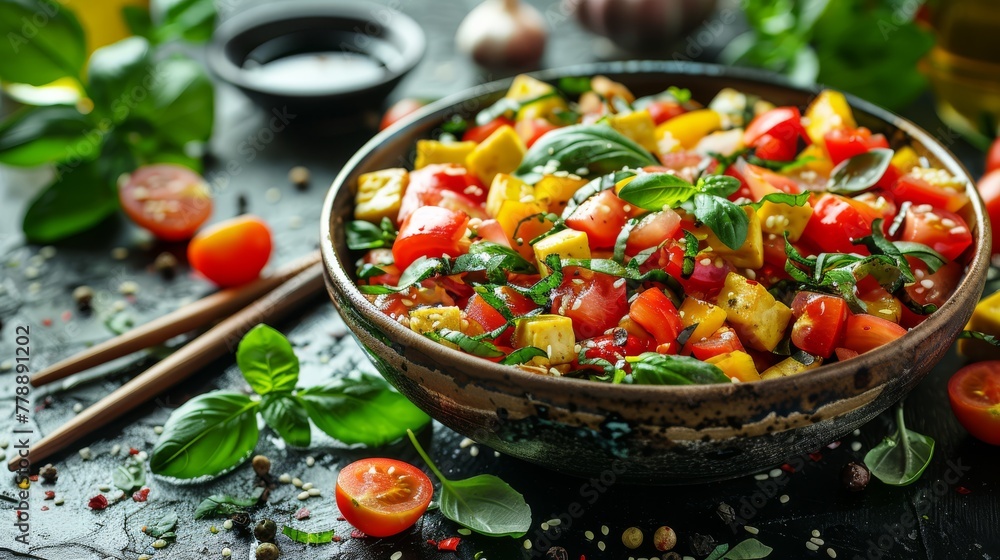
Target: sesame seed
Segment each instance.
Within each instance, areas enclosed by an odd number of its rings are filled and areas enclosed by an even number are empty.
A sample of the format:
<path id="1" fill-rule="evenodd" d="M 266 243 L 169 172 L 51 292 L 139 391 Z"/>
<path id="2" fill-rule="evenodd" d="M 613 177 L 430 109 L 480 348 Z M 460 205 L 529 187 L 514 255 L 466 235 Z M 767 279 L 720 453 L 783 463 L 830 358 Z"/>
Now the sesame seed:
<path id="1" fill-rule="evenodd" d="M 770 478 L 776 478 L 781 476 L 783 472 L 780 468 L 776 468 L 772 469 L 769 473 Z"/>
<path id="2" fill-rule="evenodd" d="M 780 503 L 784 504 L 789 502 L 791 498 L 787 495 L 781 495 L 779 498 Z"/>
<path id="3" fill-rule="evenodd" d="M 162 426 L 154 426 L 153 430 L 156 435 L 161 435 L 164 431 L 164 427 Z"/>
<path id="4" fill-rule="evenodd" d="M 163 539 L 158 539 L 152 543 L 153 548 L 159 549 L 164 548 L 166 547 L 168 543 Z"/>
<path id="5" fill-rule="evenodd" d="M 402 558 L 403 554 L 401 551 L 396 551 L 390 556 L 390 560 L 399 560 Z"/>
<path id="6" fill-rule="evenodd" d="M 297 477 L 292 479 L 292 484 L 296 487 L 301 488 L 303 485 L 303 481 Z"/>
<path id="7" fill-rule="evenodd" d="M 830 558 L 837 558 L 837 554 L 835 550 L 831 548 L 827 548 L 826 552 Z"/>
<path id="8" fill-rule="evenodd" d="M 768 474 L 761 473 L 754 476 L 755 480 L 761 481 L 766 480 L 769 478 Z"/>
<path id="9" fill-rule="evenodd" d="M 524 549 L 529 550 L 533 547 L 532 546 L 530 539 L 525 539 L 523 543 L 523 545 Z"/>
<path id="10" fill-rule="evenodd" d="M 934 281 L 929 279 L 925 279 L 920 281 L 920 285 L 925 288 L 930 289 L 934 287 Z"/>
<path id="11" fill-rule="evenodd" d="M 613 287 L 617 289 L 622 287 L 625 283 L 625 278 L 620 278 L 613 283 Z"/>
<path id="12" fill-rule="evenodd" d="M 54 500 L 54 504 L 57 506 L 63 505 L 64 504 L 64 500 L 62 496 L 57 496 Z"/>
<path id="13" fill-rule="evenodd" d="M 231 549 L 227 547 L 222 549 L 221 553 L 223 557 L 231 557 L 232 553 Z"/>
<path id="14" fill-rule="evenodd" d="M 605 536 L 609 535 L 609 533 L 610 531 L 608 526 L 606 525 L 602 525 L 601 530 L 602 534 Z"/>
<path id="15" fill-rule="evenodd" d="M 92 453 L 90 447 L 83 447 L 78 452 L 82 460 L 86 461 L 92 459 Z"/>
<path id="16" fill-rule="evenodd" d="M 475 443 L 473 439 L 467 438 L 463 438 L 460 443 L 459 446 L 460 448 L 464 449 L 474 444 Z"/>
<path id="17" fill-rule="evenodd" d="M 605 543 L 603 541 L 599 541 L 597 545 L 598 549 L 601 551 L 605 551 L 606 547 Z"/>
<path id="18" fill-rule="evenodd" d="M 309 492 L 305 491 L 298 494 L 297 497 L 298 500 L 303 501 L 309 498 L 310 497 Z"/>
<path id="19" fill-rule="evenodd" d="M 814 528 L 811 532 L 811 536 L 814 537 L 820 537 L 821 535 L 820 531 L 815 529 Z"/>
<path id="20" fill-rule="evenodd" d="M 744 525 L 744 530 L 748 533 L 755 535 L 759 534 L 759 530 L 755 527 L 747 525 Z"/>
<path id="21" fill-rule="evenodd" d="M 279 482 L 284 483 L 286 484 L 291 482 L 292 481 L 292 477 L 287 473 L 283 473 L 283 474 L 279 476 Z"/>
<path id="22" fill-rule="evenodd" d="M 110 450 L 110 454 L 114 456 L 119 454 L 121 447 L 119 444 L 114 444 Z"/>
<path id="23" fill-rule="evenodd" d="M 862 443 L 857 441 L 853 442 L 852 441 L 851 447 L 852 451 L 856 451 L 855 452 L 859 451 L 862 447 Z"/>
<path id="24" fill-rule="evenodd" d="M 712 264 L 712 259 L 708 258 L 704 258 L 699 261 L 699 263 L 703 266 L 708 266 Z"/>
<path id="25" fill-rule="evenodd" d="M 281 190 L 275 187 L 272 187 L 265 192 L 265 198 L 267 202 L 272 203 L 276 203 L 280 200 L 282 195 Z"/>
<path id="26" fill-rule="evenodd" d="M 479 448 L 476 446 L 472 446 L 469 451 L 470 455 L 474 457 L 478 456 L 479 452 Z"/>
<path id="27" fill-rule="evenodd" d="M 953 235 L 957 235 L 965 233 L 966 229 L 961 226 L 957 226 L 948 231 L 950 232 L 949 233 Z"/>
<path id="28" fill-rule="evenodd" d="M 551 526 L 560 526 L 561 524 L 561 520 L 557 518 L 553 518 L 546 523 Z"/>
<path id="29" fill-rule="evenodd" d="M 886 315 L 893 315 L 893 311 L 890 309 L 884 308 L 878 310 L 878 313 Z"/>
<path id="30" fill-rule="evenodd" d="M 584 535 L 586 540 L 590 541 L 594 540 L 595 536 L 593 532 L 588 530 L 584 532 Z"/>
<path id="31" fill-rule="evenodd" d="M 817 537 L 813 537 L 809 540 L 817 545 L 822 545 L 826 543 L 821 539 Z"/>
<path id="32" fill-rule="evenodd" d="M 112 258 L 116 260 L 125 260 L 128 256 L 128 249 L 123 247 L 119 247 L 112 249 L 111 254 Z"/>
<path id="33" fill-rule="evenodd" d="M 82 411 L 84 406 L 80 403 L 75 403 L 77 404 L 74 404 L 72 409 L 74 413 L 78 413 Z"/>
<path id="34" fill-rule="evenodd" d="M 309 482 L 302 484 L 301 490 L 307 491 L 313 488 L 314 487 L 313 483 Z"/>
<path id="35" fill-rule="evenodd" d="M 941 223 L 944 227 L 951 228 L 957 226 L 957 223 L 953 220 L 949 218 L 942 218 Z"/>
<path id="36" fill-rule="evenodd" d="M 318 496 L 320 496 L 321 492 L 318 488 L 313 488 L 308 490 L 308 495 L 313 497 Z"/>
<path id="37" fill-rule="evenodd" d="M 812 551 L 818 551 L 819 547 L 815 544 L 811 542 L 807 541 L 805 544 L 806 548 Z"/>
<path id="38" fill-rule="evenodd" d="M 226 530 L 231 530 L 233 526 L 233 523 L 231 519 L 228 519 L 223 522 L 223 528 Z"/>

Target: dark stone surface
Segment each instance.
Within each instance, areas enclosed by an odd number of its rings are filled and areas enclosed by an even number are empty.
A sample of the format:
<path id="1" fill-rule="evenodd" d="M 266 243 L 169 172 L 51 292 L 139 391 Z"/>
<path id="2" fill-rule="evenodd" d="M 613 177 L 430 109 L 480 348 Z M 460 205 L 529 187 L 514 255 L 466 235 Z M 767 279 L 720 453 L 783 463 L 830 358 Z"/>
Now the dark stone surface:
<path id="1" fill-rule="evenodd" d="M 678 533 L 678 553 L 691 555 L 691 538 L 697 533 L 733 544 L 749 536 L 741 525 L 757 527 L 759 540 L 775 548 L 774 558 L 822 558 L 831 546 L 840 558 L 931 559 L 1000 557 L 1000 450 L 970 438 L 954 419 L 946 399 L 946 379 L 961 364 L 951 355 L 907 399 L 908 426 L 937 439 L 935 459 L 922 478 L 910 487 L 896 488 L 873 481 L 865 491 L 851 494 L 839 484 L 842 465 L 859 459 L 893 427 L 890 415 L 882 415 L 835 449 L 821 449 L 818 455 L 788 458 L 797 471 L 759 481 L 753 478 L 684 487 L 648 488 L 617 484 L 612 473 L 591 481 L 565 477 L 483 449 L 474 458 L 455 433 L 439 426 L 421 438 L 448 476 L 461 478 L 481 473 L 497 473 L 524 494 L 533 509 L 532 552 L 525 551 L 521 540 L 466 537 L 459 547 L 459 558 L 473 558 L 478 551 L 491 560 L 541 556 L 550 543 L 567 548 L 570 558 L 641 558 L 653 556 L 652 533 L 660 525 L 670 525 Z M 222 547 L 231 547 L 234 558 L 252 558 L 252 540 L 221 529 L 221 520 L 193 520 L 194 508 L 201 499 L 213 493 L 249 494 L 254 479 L 249 463 L 212 482 L 180 485 L 153 479 L 149 502 L 122 501 L 101 512 L 90 512 L 85 504 L 125 458 L 108 455 L 113 444 L 150 452 L 155 442 L 154 426 L 164 424 L 171 410 L 198 393 L 218 388 L 241 389 L 245 386 L 231 358 L 225 358 L 123 419 L 82 440 L 69 451 L 52 459 L 61 473 L 55 486 L 37 484 L 30 489 L 31 553 L 13 541 L 15 504 L 1 501 L 0 558 L 87 559 L 132 559 L 154 550 L 140 528 L 168 511 L 179 515 L 178 542 L 155 553 L 157 559 L 220 558 Z M 35 370 L 112 335 L 105 323 L 120 324 L 126 316 L 139 324 L 209 292 L 211 287 L 182 268 L 176 280 L 164 281 L 152 269 L 153 260 L 163 249 L 175 252 L 183 263 L 184 246 L 157 244 L 119 217 L 58 247 L 56 255 L 43 263 L 32 262 L 40 247 L 25 245 L 18 234 L 21 211 L 33 191 L 31 174 L 3 170 L 0 205 L 0 363 L 12 357 L 17 326 L 30 326 L 32 361 Z M 267 132 L 270 112 L 254 106 L 227 87 L 218 87 L 219 123 L 211 147 L 208 177 L 219 185 L 214 220 L 235 215 L 239 196 L 247 197 L 249 211 L 266 217 L 276 232 L 275 265 L 285 262 L 316 246 L 320 200 L 338 168 L 372 132 L 346 130 L 345 123 L 322 123 L 297 115 L 286 130 Z M 363 456 L 384 455 L 420 463 L 407 443 L 380 449 L 346 449 L 316 433 L 312 450 L 285 449 L 266 428 L 257 450 L 271 457 L 274 474 L 286 472 L 314 483 L 323 495 L 305 502 L 313 517 L 296 523 L 291 516 L 302 504 L 288 484 L 274 490 L 267 506 L 253 514 L 310 531 L 334 528 L 344 541 L 308 549 L 279 536 L 282 558 L 383 559 L 400 550 L 405 558 L 450 558 L 424 541 L 457 535 L 458 527 L 434 512 L 425 516 L 413 530 L 391 539 L 350 538 L 350 527 L 340 520 L 331 496 L 338 467 Z M 487 80 L 453 50 L 453 31 L 472 1 L 404 1 L 403 7 L 429 31 L 428 57 L 397 93 L 433 97 Z M 297 347 L 306 384 L 360 368 L 372 370 L 328 301 L 320 298 L 294 320 L 279 325 Z M 89 405 L 151 364 L 163 349 L 101 367 L 86 379 L 34 391 L 33 437 L 47 433 L 71 417 L 74 404 Z M 548 67 L 594 60 L 595 44 L 571 22 L 555 22 L 556 32 L 544 61 Z M 975 175 L 981 171 L 980 155 L 945 130 L 924 100 L 904 113 L 953 146 Z M 14 373 L 0 371 L 0 438 L 12 441 Z M 70 293 L 79 284 L 89 284 L 97 293 L 93 314 L 77 312 Z M 285 178 L 293 165 L 307 165 L 313 174 L 310 189 L 300 193 Z M 631 525 L 644 530 L 644 545 L 632 552 L 621 545 L 621 532 Z M 715 512 L 724 501 L 746 522 L 725 525 Z M 133 299 L 118 295 L 118 286 L 128 279 L 141 287 Z M 814 528 L 826 543 L 817 554 L 804 548 Z M 42 499 L 49 488 L 66 501 L 60 507 Z M 121 262 L 110 257 L 114 247 L 127 247 L 130 255 Z M 545 534 L 540 523 L 559 517 L 563 523 Z M 75 450 L 90 446 L 95 458 L 84 462 Z M 9 476 L 0 489 L 8 497 L 16 492 Z M 270 203 L 267 190 L 280 189 L 280 201 Z M 125 301 L 124 312 L 114 314 L 115 301 Z M 314 468 L 304 466 L 308 454 L 318 459 Z"/>

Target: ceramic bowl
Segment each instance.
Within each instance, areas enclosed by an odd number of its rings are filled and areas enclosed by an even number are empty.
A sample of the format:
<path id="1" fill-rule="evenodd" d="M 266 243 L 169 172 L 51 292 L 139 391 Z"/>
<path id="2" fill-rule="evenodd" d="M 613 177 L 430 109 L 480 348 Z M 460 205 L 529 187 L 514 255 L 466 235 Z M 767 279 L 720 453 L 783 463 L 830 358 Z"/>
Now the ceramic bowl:
<path id="1" fill-rule="evenodd" d="M 886 135 L 895 146 L 910 141 L 919 153 L 967 182 L 971 202 L 963 211 L 976 239 L 967 273 L 951 298 L 931 317 L 897 341 L 847 361 L 834 363 L 801 375 L 745 384 L 686 386 L 609 385 L 583 380 L 536 375 L 482 360 L 442 346 L 407 329 L 379 312 L 354 286 L 356 256 L 345 246 L 344 223 L 352 218 L 353 189 L 360 174 L 387 167 L 410 166 L 415 140 L 426 137 L 452 114 L 470 115 L 501 97 L 509 82 L 497 82 L 440 100 L 372 139 L 350 160 L 334 182 L 323 205 L 321 243 L 329 294 L 346 322 L 378 370 L 407 397 L 434 418 L 465 436 L 509 455 L 568 474 L 594 476 L 612 469 L 617 479 L 646 484 L 712 481 L 756 472 L 834 441 L 865 423 L 907 394 L 943 356 L 968 320 L 984 286 L 988 266 L 990 237 L 988 221 L 971 177 L 955 157 L 932 136 L 906 120 L 853 97 L 849 98 L 859 124 Z M 662 62 L 629 62 L 587 65 L 537 73 L 538 78 L 552 82 L 563 76 L 604 74 L 643 95 L 659 92 L 672 85 L 691 89 L 694 99 L 707 101 L 725 86 L 758 95 L 777 104 L 805 107 L 818 90 L 795 88 L 757 72 L 706 65 Z"/>

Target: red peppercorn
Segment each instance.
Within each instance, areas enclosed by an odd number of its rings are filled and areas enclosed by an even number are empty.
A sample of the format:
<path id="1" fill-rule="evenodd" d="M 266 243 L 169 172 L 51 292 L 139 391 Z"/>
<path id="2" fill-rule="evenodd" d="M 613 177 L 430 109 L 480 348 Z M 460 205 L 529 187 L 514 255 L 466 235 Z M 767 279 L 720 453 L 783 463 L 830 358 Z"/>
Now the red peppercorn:
<path id="1" fill-rule="evenodd" d="M 132 447 L 129 450 L 129 454 L 132 455 L 137 455 L 139 452 L 140 451 L 136 448 Z"/>
<path id="2" fill-rule="evenodd" d="M 956 487 L 956 491 L 960 494 L 965 495 L 971 494 L 971 490 L 963 486 Z"/>
<path id="3" fill-rule="evenodd" d="M 44 492 L 45 498 L 43 499 L 47 500 L 51 500 L 54 499 L 55 495 L 55 491 L 46 491 Z"/>
<path id="4" fill-rule="evenodd" d="M 132 499 L 137 502 L 147 502 L 150 491 L 150 488 L 144 487 L 132 494 Z"/>
<path id="5" fill-rule="evenodd" d="M 103 495 L 99 494 L 91 498 L 88 503 L 88 507 L 93 510 L 102 510 L 108 507 L 108 502 L 107 498 Z"/>
<path id="6" fill-rule="evenodd" d="M 353 529 L 350 536 L 353 538 L 366 538 L 367 534 L 359 530 L 355 529 Z"/>
<path id="7" fill-rule="evenodd" d="M 437 546 L 439 551 L 457 551 L 457 548 L 461 541 L 461 539 L 457 537 L 450 537 L 440 541 Z"/>

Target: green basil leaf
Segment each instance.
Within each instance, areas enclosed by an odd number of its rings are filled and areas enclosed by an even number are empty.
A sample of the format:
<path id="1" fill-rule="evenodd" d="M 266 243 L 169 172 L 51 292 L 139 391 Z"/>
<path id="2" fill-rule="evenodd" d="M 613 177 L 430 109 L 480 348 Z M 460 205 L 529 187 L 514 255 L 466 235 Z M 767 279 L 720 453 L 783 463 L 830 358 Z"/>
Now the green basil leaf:
<path id="1" fill-rule="evenodd" d="M 619 233 L 614 244 L 613 259 L 618 262 L 624 262 L 625 253 L 628 241 L 632 231 L 638 226 L 645 217 L 650 215 L 650 212 L 646 214 L 629 219 Z"/>
<path id="2" fill-rule="evenodd" d="M 749 231 L 749 219 L 742 208 L 729 200 L 716 196 L 700 193 L 693 197 L 693 214 L 696 219 L 711 229 L 723 244 L 732 249 L 739 249 L 745 241 Z"/>
<path id="3" fill-rule="evenodd" d="M 774 204 L 783 204 L 795 207 L 803 206 L 808 203 L 810 196 L 810 192 L 805 192 L 797 194 L 792 194 L 780 192 L 770 193 L 762 197 L 760 201 L 750 203 L 746 205 L 756 209 L 761 208 L 765 202 L 770 202 Z"/>
<path id="4" fill-rule="evenodd" d="M 556 129 L 545 134 L 529 149 L 515 175 L 530 183 L 536 183 L 541 177 L 541 169 L 549 172 L 564 171 L 577 174 L 582 168 L 592 175 L 604 174 L 620 170 L 625 167 L 637 168 L 658 163 L 655 157 L 638 144 L 606 125 L 600 124 L 579 124 Z M 549 165 L 550 160 L 556 162 L 556 166 Z"/>
<path id="5" fill-rule="evenodd" d="M 159 43 L 177 39 L 193 42 L 204 42 L 210 39 L 214 30 L 217 13 L 213 0 L 152 0 L 151 5 L 151 17 L 156 24 L 154 32 L 154 36 Z"/>
<path id="6" fill-rule="evenodd" d="M 631 266 L 639 260 L 638 256 L 625 266 L 611 259 L 563 259 L 560 264 L 561 267 L 574 266 L 622 278 L 634 282 L 640 283 L 651 281 L 663 283 L 674 293 L 678 295 L 684 294 L 683 287 L 677 280 L 662 269 L 654 268 L 642 274 L 639 270 L 639 265 Z M 549 288 L 554 289 L 558 284 Z"/>
<path id="7" fill-rule="evenodd" d="M 895 262 L 900 271 L 904 283 L 911 283 L 915 281 L 911 270 L 908 263 L 896 245 L 891 241 L 885 238 L 882 232 L 882 219 L 878 218 L 872 222 L 872 234 L 852 241 L 856 245 L 860 244 L 868 248 L 871 254 L 884 255 L 891 257 Z"/>
<path id="8" fill-rule="evenodd" d="M 419 428 L 429 421 L 429 417 L 404 397 L 395 391 L 380 377 L 366 374 L 358 378 L 340 378 L 323 385 L 300 390 L 297 394 L 302 401 L 310 418 L 316 426 L 332 437 L 344 443 L 353 444 L 357 443 L 373 446 L 379 446 L 398 439 L 406 434 L 406 430 Z"/>
<path id="9" fill-rule="evenodd" d="M 423 333 L 426 337 L 437 342 L 446 341 L 457 345 L 462 351 L 478 357 L 489 358 L 495 358 L 504 356 L 504 352 L 499 350 L 496 346 L 491 343 L 476 339 L 459 331 L 447 329 L 442 329 L 439 331 L 434 331 Z"/>
<path id="10" fill-rule="evenodd" d="M 93 227 L 117 211 L 119 207 L 118 197 L 113 184 L 99 172 L 98 165 L 94 162 L 84 162 L 77 166 L 66 170 L 31 202 L 23 219 L 22 228 L 28 240 L 35 243 L 48 243 L 55 242 Z"/>
<path id="11" fill-rule="evenodd" d="M 293 541 L 304 544 L 323 544 L 332 542 L 335 535 L 334 530 L 312 533 L 298 530 L 286 525 L 287 526 L 283 526 L 282 533 Z"/>
<path id="12" fill-rule="evenodd" d="M 73 12 L 56 2 L 40 0 L 5 0 L 0 3 L 0 72 L 4 81 L 42 86 L 64 77 L 79 79 L 87 57 L 84 31 Z"/>
<path id="13" fill-rule="evenodd" d="M 740 181 L 734 177 L 723 175 L 710 175 L 699 178 L 696 186 L 698 190 L 707 194 L 725 198 L 736 192 L 740 189 Z"/>
<path id="14" fill-rule="evenodd" d="M 441 491 L 439 499 L 440 511 L 447 518 L 482 535 L 498 537 L 507 536 L 519 538 L 528 532 L 531 525 L 531 510 L 522 495 L 501 479 L 493 475 L 479 475 L 467 479 L 454 481 L 446 478 L 440 471 L 417 441 L 412 431 L 408 431 L 410 441 L 441 484 Z"/>
<path id="15" fill-rule="evenodd" d="M 878 445 L 869 451 L 863 461 L 873 475 L 886 484 L 897 486 L 904 486 L 915 482 L 922 474 L 930 462 L 933 455 L 935 444 L 933 439 L 906 428 L 903 415 L 903 406 L 899 405 L 896 412 L 897 431 L 894 437 L 887 437 Z"/>
<path id="16" fill-rule="evenodd" d="M 629 357 L 625 359 L 632 364 L 632 376 L 635 383 L 649 385 L 677 385 L 723 383 L 731 383 L 730 379 L 716 366 L 688 356 L 674 356 L 648 352 L 635 357 Z"/>
<path id="17" fill-rule="evenodd" d="M 892 149 L 876 148 L 866 152 L 852 157 L 840 163 L 833 169 L 826 189 L 832 193 L 849 195 L 863 192 L 873 187 L 883 175 L 888 168 L 894 153 Z"/>
<path id="18" fill-rule="evenodd" d="M 178 520 L 176 513 L 168 512 L 153 522 L 146 525 L 145 533 L 149 536 L 155 538 L 160 538 L 164 535 L 173 531 L 176 527 Z"/>
<path id="19" fill-rule="evenodd" d="M 693 273 L 695 268 L 695 260 L 699 251 L 699 242 L 695 235 L 686 229 L 683 230 L 685 243 L 682 267 L 682 277 L 686 279 L 690 277 Z"/>
<path id="20" fill-rule="evenodd" d="M 768 557 L 773 550 L 772 548 L 765 545 L 756 539 L 750 538 L 739 543 L 723 554 L 720 560 L 758 560 Z"/>
<path id="21" fill-rule="evenodd" d="M 135 114 L 151 124 L 162 143 L 184 149 L 189 143 L 202 144 L 208 141 L 214 124 L 214 88 L 206 72 L 201 64 L 191 59 L 182 57 L 171 57 L 157 62 L 153 70 L 156 79 L 145 101 L 136 106 Z M 283 108 L 275 114 L 271 122 L 273 130 L 282 130 L 295 116 Z"/>
<path id="22" fill-rule="evenodd" d="M 563 276 L 562 267 L 558 254 L 552 254 L 547 257 L 544 264 L 550 271 L 549 275 L 541 279 L 530 287 L 526 289 L 513 285 L 509 287 L 528 297 L 538 305 L 545 305 L 549 303 L 550 292 L 562 284 Z"/>
<path id="23" fill-rule="evenodd" d="M 365 263 L 357 270 L 357 277 L 362 280 L 367 280 L 380 275 L 385 274 L 385 270 L 376 265 L 369 263 Z"/>
<path id="24" fill-rule="evenodd" d="M 305 408 L 299 398 L 288 394 L 271 393 L 263 396 L 261 403 L 261 414 L 268 426 L 280 435 L 285 442 L 296 447 L 309 447 L 311 439 L 311 429 Z"/>
<path id="25" fill-rule="evenodd" d="M 985 342 L 994 346 L 1000 347 L 1000 339 L 994 336 L 979 331 L 965 330 L 960 332 L 958 338 L 976 339 Z"/>
<path id="26" fill-rule="evenodd" d="M 921 243 L 904 241 L 895 241 L 894 244 L 902 256 L 908 256 L 916 258 L 922 261 L 928 266 L 928 270 L 933 274 L 947 263 L 947 259 L 941 254 L 929 247 Z"/>
<path id="27" fill-rule="evenodd" d="M 390 220 L 387 227 L 385 219 L 379 227 L 367 221 L 359 220 L 354 220 L 347 223 L 345 228 L 346 242 L 349 249 L 354 250 L 364 250 L 391 246 L 396 237 L 396 232 Z"/>
<path id="28" fill-rule="evenodd" d="M 515 350 L 502 360 L 499 362 L 503 365 L 514 365 L 526 363 L 535 357 L 547 357 L 547 353 L 543 350 L 539 348 L 530 346 L 526 346 Z"/>
<path id="29" fill-rule="evenodd" d="M 619 193 L 619 197 L 632 205 L 648 210 L 658 211 L 664 208 L 674 208 L 690 199 L 698 193 L 699 189 L 687 181 L 673 174 L 667 173 L 647 173 L 638 175 L 624 186 Z"/>
<path id="30" fill-rule="evenodd" d="M 88 66 L 88 91 L 94 103 L 95 111 L 109 118 L 115 123 L 120 123 L 131 116 L 134 110 L 151 95 L 151 89 L 156 81 L 163 78 L 154 73 L 149 42 L 141 37 L 129 37 L 96 50 L 91 57 Z"/>
<path id="31" fill-rule="evenodd" d="M 716 546 L 716 547 L 711 554 L 704 559 L 706 560 L 720 560 L 723 556 L 730 549 L 728 543 L 723 543 Z"/>
<path id="32" fill-rule="evenodd" d="M 194 517 L 196 520 L 211 517 L 228 517 L 237 513 L 243 512 L 257 504 L 265 489 L 262 487 L 258 487 L 250 498 L 239 498 L 228 495 L 218 494 L 213 495 L 200 502 L 196 509 Z"/>
<path id="33" fill-rule="evenodd" d="M 263 395 L 273 392 L 290 392 L 295 389 L 299 374 L 299 361 L 289 341 L 279 332 L 264 324 L 257 324 L 240 341 L 236 355 L 237 363 L 242 372 L 243 376 L 256 393 Z"/>
<path id="34" fill-rule="evenodd" d="M 96 155 L 97 148 L 86 134 L 93 133 L 99 139 L 101 134 L 99 130 L 93 128 L 88 118 L 80 113 L 73 107 L 62 105 L 27 108 L 14 114 L 0 125 L 0 162 L 8 165 L 29 167 L 68 160 L 74 157 L 80 158 L 84 153 L 88 153 L 87 160 Z"/>
<path id="35" fill-rule="evenodd" d="M 149 9 L 142 6 L 127 5 L 122 7 L 121 12 L 122 18 L 132 35 L 140 36 L 149 40 L 151 37 L 153 28 Z"/>
<path id="36" fill-rule="evenodd" d="M 220 474 L 236 467 L 250 457 L 258 440 L 258 431 L 256 414 L 259 403 L 254 402 L 247 396 L 236 392 L 215 391 L 195 397 L 173 412 L 164 426 L 164 431 L 153 451 L 150 460 L 150 467 L 153 473 L 163 476 L 184 479 Z"/>
<path id="37" fill-rule="evenodd" d="M 537 268 L 534 264 L 527 261 L 518 253 L 512 249 L 495 243 L 484 241 L 480 241 L 470 245 L 469 252 L 454 259 L 449 273 L 454 274 L 475 271 L 485 271 L 490 282 L 497 283 L 505 283 L 507 272 L 527 274 L 537 274 Z"/>
<path id="38" fill-rule="evenodd" d="M 450 261 L 443 258 L 435 258 L 419 257 L 401 274 L 398 286 L 368 285 L 359 286 L 359 290 L 364 294 L 370 294 L 377 295 L 401 292 L 407 290 L 412 286 L 436 275 L 447 275 L 450 269 Z"/>
<path id="39" fill-rule="evenodd" d="M 557 87 L 562 91 L 571 95 L 580 95 L 591 90 L 591 78 L 588 76 L 566 76 L 559 79 Z"/>
<path id="40" fill-rule="evenodd" d="M 130 456 L 123 465 L 119 465 L 112 474 L 113 482 L 116 487 L 127 493 L 142 487 L 146 481 L 145 470 L 144 465 L 140 462 L 135 462 Z"/>

